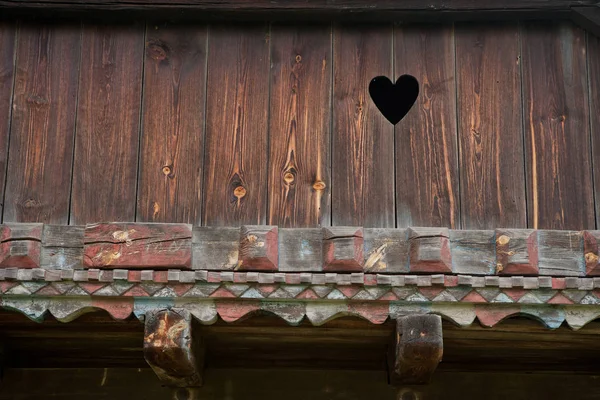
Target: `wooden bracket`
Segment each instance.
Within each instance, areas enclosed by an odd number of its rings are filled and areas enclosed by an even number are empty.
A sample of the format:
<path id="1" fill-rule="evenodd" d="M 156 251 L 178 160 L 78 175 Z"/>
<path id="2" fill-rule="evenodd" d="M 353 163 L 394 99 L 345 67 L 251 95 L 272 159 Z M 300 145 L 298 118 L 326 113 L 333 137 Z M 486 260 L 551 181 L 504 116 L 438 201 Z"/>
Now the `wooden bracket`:
<path id="1" fill-rule="evenodd" d="M 202 345 L 199 340 L 192 335 L 192 318 L 189 311 L 181 309 L 150 311 L 146 313 L 144 340 L 144 355 L 147 362 L 166 386 L 181 387 L 197 387 L 202 385 L 202 369 L 204 358 L 204 353 Z"/>
<path id="2" fill-rule="evenodd" d="M 443 350 L 443 342 L 441 317 L 437 315 L 410 315 L 397 319 L 397 328 L 392 349 L 394 350 L 390 360 L 391 364 L 390 379 L 392 385 L 418 385 L 428 383 L 432 375 L 442 358 Z"/>

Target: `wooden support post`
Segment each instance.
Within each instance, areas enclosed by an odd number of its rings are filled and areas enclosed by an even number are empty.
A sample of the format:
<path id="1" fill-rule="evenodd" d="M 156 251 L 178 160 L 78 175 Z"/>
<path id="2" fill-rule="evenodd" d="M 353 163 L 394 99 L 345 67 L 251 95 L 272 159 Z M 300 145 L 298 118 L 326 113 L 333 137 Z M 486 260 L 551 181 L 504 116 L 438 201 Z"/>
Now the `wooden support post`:
<path id="1" fill-rule="evenodd" d="M 147 362 L 165 385 L 176 387 L 197 387 L 202 385 L 202 369 L 204 357 L 203 349 L 199 340 L 193 337 L 191 324 L 192 320 L 189 311 L 181 309 L 172 309 L 146 312 L 144 342 L 144 355 Z"/>
<path id="2" fill-rule="evenodd" d="M 439 315 L 410 315 L 398 319 L 396 333 L 393 346 L 392 370 L 390 374 L 392 385 L 418 385 L 428 383 L 432 375 L 442 358 L 443 350 L 442 321 Z"/>

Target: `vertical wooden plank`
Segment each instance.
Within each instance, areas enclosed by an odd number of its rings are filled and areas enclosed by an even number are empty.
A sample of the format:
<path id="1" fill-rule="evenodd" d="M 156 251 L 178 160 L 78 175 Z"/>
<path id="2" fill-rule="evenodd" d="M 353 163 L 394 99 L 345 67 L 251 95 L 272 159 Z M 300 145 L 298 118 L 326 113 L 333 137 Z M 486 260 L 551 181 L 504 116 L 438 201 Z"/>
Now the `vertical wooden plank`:
<path id="1" fill-rule="evenodd" d="M 420 94 L 415 104 L 403 120 L 395 127 L 396 143 L 396 181 L 398 226 L 429 226 L 459 228 L 459 198 L 457 165 L 456 102 L 454 43 L 453 27 L 449 25 L 425 26 L 424 25 L 395 27 L 395 75 L 410 74 L 420 82 Z"/>
<path id="2" fill-rule="evenodd" d="M 269 197 L 268 224 L 289 227 L 311 227 L 329 224 L 330 215 L 329 208 L 330 181 L 329 176 L 329 149 L 331 117 L 330 107 L 331 87 L 331 26 L 292 27 L 272 26 L 270 118 L 269 139 L 270 146 L 269 169 Z"/>
<path id="3" fill-rule="evenodd" d="M 201 189 L 206 83 L 206 26 L 162 26 L 149 25 L 147 29 L 144 71 L 143 127 L 142 131 L 137 220 L 149 222 L 172 222 L 200 224 Z"/>
<path id="4" fill-rule="evenodd" d="M 527 23 L 522 30 L 523 83 L 528 207 L 528 225 L 535 229 L 593 229 L 595 225 L 591 175 L 589 115 L 585 43 L 585 32 L 569 23 Z"/>
<path id="5" fill-rule="evenodd" d="M 369 96 L 368 87 L 371 79 L 379 75 L 392 76 L 392 25 L 383 25 L 379 26 L 339 26 L 334 29 L 334 80 L 332 156 L 332 225 L 376 227 L 395 227 L 394 189 L 394 146 L 393 127 L 378 110 Z"/>
<path id="6" fill-rule="evenodd" d="M 600 37 L 592 35 L 588 31 L 587 36 L 588 43 L 587 47 L 589 87 L 590 99 L 590 105 L 591 131 L 593 155 L 593 173 L 595 185 L 596 226 L 600 226 L 600 112 L 597 111 L 600 110 Z"/>
<path id="7" fill-rule="evenodd" d="M 266 224 L 267 147 L 269 76 L 269 34 L 267 25 L 251 26 L 226 26 L 210 27 L 209 35 L 206 126 L 206 141 L 205 148 L 203 225 L 215 225 Z"/>
<path id="8" fill-rule="evenodd" d="M 14 72 L 15 56 L 16 51 L 15 46 L 15 41 L 17 34 L 17 27 L 15 23 L 3 21 L 0 24 L 0 186 L 0 194 L 4 200 L 4 197 L 7 157 L 13 95 Z M 3 202 L 0 206 L 0 211 L 3 211 Z"/>
<path id="9" fill-rule="evenodd" d="M 80 58 L 81 25 L 21 25 L 18 44 L 12 121 L 4 215 L 4 222 L 41 222 L 53 224 L 68 224 L 75 123 L 75 117 Z"/>
<path id="10" fill-rule="evenodd" d="M 460 149 L 461 219 L 463 229 L 489 229 L 497 227 L 522 228 L 527 226 L 526 211 L 521 88 L 519 35 L 519 28 L 517 24 L 489 25 L 485 26 L 469 24 L 455 26 L 456 60 L 458 95 L 458 133 Z"/>
<path id="11" fill-rule="evenodd" d="M 83 28 L 81 71 L 79 88 L 75 158 L 72 194 L 71 223 L 81 225 L 89 222 L 114 221 L 132 221 L 135 217 L 135 205 L 142 71 L 144 26 L 140 24 L 126 25 L 90 25 Z"/>

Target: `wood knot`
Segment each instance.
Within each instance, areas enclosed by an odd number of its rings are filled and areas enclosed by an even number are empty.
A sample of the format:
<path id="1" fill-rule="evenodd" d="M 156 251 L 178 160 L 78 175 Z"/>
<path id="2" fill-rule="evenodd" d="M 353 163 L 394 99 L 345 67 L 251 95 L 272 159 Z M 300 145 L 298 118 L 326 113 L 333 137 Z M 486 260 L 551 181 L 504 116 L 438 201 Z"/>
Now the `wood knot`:
<path id="1" fill-rule="evenodd" d="M 242 186 L 237 186 L 234 190 L 233 195 L 239 199 L 240 199 L 246 195 L 247 193 L 246 189 Z"/>
<path id="2" fill-rule="evenodd" d="M 597 263 L 599 258 L 598 255 L 595 254 L 591 252 L 589 252 L 585 254 L 585 257 L 586 263 Z"/>
<path id="3" fill-rule="evenodd" d="M 317 191 L 322 190 L 323 190 L 326 188 L 326 184 L 322 181 L 320 180 L 318 180 L 314 182 L 312 188 Z"/>
<path id="4" fill-rule="evenodd" d="M 33 199 L 28 199 L 24 201 L 23 206 L 24 208 L 29 209 L 38 207 L 41 205 L 40 202 L 37 201 Z"/>
<path id="5" fill-rule="evenodd" d="M 51 102 L 46 98 L 41 96 L 33 95 L 32 95 L 27 98 L 27 102 L 34 105 L 41 106 L 47 105 Z"/>
<path id="6" fill-rule="evenodd" d="M 300 63 L 302 59 L 301 55 L 297 54 L 299 55 L 296 55 L 295 59 L 296 63 Z"/>
<path id="7" fill-rule="evenodd" d="M 170 176 L 172 172 L 172 170 L 171 166 L 167 165 L 166 165 L 162 167 L 162 171 L 165 176 Z"/>
<path id="8" fill-rule="evenodd" d="M 167 44 L 159 40 L 155 39 L 150 39 L 147 44 L 146 55 L 149 57 L 158 61 L 166 60 L 169 56 L 170 50 Z"/>
<path id="9" fill-rule="evenodd" d="M 288 171 L 288 172 L 285 173 L 283 177 L 284 182 L 289 185 L 293 183 L 295 179 L 295 177 L 293 173 Z"/>
<path id="10" fill-rule="evenodd" d="M 497 242 L 498 244 L 503 246 L 509 243 L 511 238 L 505 235 L 500 235 L 502 236 L 498 237 Z"/>

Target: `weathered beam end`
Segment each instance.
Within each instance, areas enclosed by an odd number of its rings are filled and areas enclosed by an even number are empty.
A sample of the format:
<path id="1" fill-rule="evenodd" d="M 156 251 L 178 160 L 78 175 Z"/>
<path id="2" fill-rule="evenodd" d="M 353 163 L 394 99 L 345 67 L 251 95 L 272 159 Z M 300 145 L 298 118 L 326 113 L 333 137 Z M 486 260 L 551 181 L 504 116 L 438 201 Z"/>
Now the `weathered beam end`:
<path id="1" fill-rule="evenodd" d="M 145 359 L 164 385 L 174 387 L 198 387 L 202 385 L 202 370 L 204 358 L 204 351 L 201 341 L 192 334 L 192 318 L 189 311 L 181 309 L 150 311 L 146 313 L 143 351 Z"/>
<path id="2" fill-rule="evenodd" d="M 442 358 L 443 350 L 443 342 L 441 317 L 437 315 L 411 315 L 397 319 L 397 328 L 393 345 L 394 350 L 390 374 L 390 383 L 395 386 L 404 385 L 418 385 L 427 384 Z"/>

